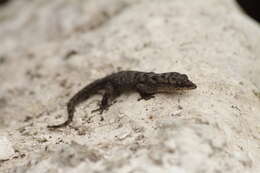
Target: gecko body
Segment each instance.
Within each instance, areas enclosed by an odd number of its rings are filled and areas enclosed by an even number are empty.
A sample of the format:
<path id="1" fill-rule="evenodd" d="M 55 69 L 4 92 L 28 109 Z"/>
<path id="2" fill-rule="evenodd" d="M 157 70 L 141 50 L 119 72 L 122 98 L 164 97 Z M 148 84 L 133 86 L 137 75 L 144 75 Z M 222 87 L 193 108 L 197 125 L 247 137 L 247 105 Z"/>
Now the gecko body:
<path id="1" fill-rule="evenodd" d="M 78 92 L 68 101 L 67 105 L 68 119 L 63 123 L 56 125 L 48 126 L 48 128 L 57 128 L 64 127 L 68 125 L 72 122 L 76 106 L 80 103 L 92 96 L 96 94 L 101 90 L 103 90 L 104 94 L 99 108 L 91 112 L 99 111 L 102 114 L 104 110 L 107 110 L 114 100 L 118 97 L 123 93 L 129 91 L 135 91 L 139 93 L 141 97 L 137 100 L 148 100 L 155 97 L 153 96 L 157 93 L 172 93 L 178 90 L 188 90 L 198 88 L 195 84 L 188 79 L 187 75 L 176 72 L 160 73 L 149 72 L 129 71 L 119 71 L 121 72 L 114 73 L 103 78 L 97 80 L 93 82 L 86 86 Z"/>

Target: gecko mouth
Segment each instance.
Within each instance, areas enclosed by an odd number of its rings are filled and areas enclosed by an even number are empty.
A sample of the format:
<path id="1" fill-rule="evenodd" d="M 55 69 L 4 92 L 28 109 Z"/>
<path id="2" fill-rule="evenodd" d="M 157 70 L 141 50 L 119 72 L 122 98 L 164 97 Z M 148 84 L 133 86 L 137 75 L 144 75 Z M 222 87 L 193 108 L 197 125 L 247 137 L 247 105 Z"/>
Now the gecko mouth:
<path id="1" fill-rule="evenodd" d="M 197 87 L 197 85 L 191 82 L 191 85 L 188 87 L 191 89 L 196 89 Z"/>
<path id="2" fill-rule="evenodd" d="M 170 93 L 174 92 L 178 90 L 178 91 L 181 90 L 189 90 L 196 89 L 197 87 L 195 84 L 191 83 L 191 84 L 183 86 L 176 86 L 178 87 L 174 86 L 173 87 L 169 86 L 162 86 L 158 88 L 158 92 L 161 92 Z"/>
<path id="3" fill-rule="evenodd" d="M 197 87 L 197 85 L 191 82 L 189 84 L 182 86 L 176 87 L 176 90 L 190 90 L 198 88 Z"/>

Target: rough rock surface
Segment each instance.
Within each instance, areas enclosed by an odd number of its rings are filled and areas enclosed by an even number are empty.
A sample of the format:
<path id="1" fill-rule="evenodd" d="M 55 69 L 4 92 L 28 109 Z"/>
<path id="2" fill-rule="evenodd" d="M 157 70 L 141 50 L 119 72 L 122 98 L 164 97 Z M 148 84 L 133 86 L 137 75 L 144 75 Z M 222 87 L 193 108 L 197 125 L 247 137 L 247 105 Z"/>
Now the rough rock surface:
<path id="1" fill-rule="evenodd" d="M 0 136 L 0 161 L 7 160 L 11 158 L 14 154 L 14 150 L 11 143 L 10 142 L 5 136 Z"/>
<path id="2" fill-rule="evenodd" d="M 35 172 L 42 173 L 67 172 L 84 173 L 99 172 L 132 173 L 155 172 L 198 173 L 202 172 L 213 173 L 221 172 L 238 173 L 260 172 L 260 77 L 260 53 L 259 26 L 241 13 L 234 1 L 218 0 L 159 0 L 87 0 L 57 0 L 53 1 L 39 0 L 13 0 L 9 4 L 0 7 L 0 84 L 0 136 L 7 136 L 13 147 L 15 152 L 11 158 L 0 162 L 0 172 L 7 173 L 31 173 Z M 50 132 L 46 127 L 49 124 L 57 124 L 66 118 L 66 101 L 78 90 L 91 81 L 120 69 L 162 72 L 175 71 L 187 74 L 199 87 L 194 91 L 170 95 L 164 94 L 156 95 L 155 99 L 137 102 L 138 95 L 134 93 L 121 96 L 116 104 L 102 115 L 90 113 L 95 108 L 101 96 L 93 97 L 78 107 L 72 127 Z"/>

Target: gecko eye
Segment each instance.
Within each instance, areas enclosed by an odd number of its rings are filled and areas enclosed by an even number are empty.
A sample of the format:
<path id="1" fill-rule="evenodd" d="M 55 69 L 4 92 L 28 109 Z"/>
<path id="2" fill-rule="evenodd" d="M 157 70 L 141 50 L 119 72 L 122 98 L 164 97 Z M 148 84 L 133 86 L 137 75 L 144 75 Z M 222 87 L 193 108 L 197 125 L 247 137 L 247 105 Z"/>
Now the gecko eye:
<path id="1" fill-rule="evenodd" d="M 181 75 L 183 79 L 188 80 L 188 76 L 184 74 Z"/>
<path id="2" fill-rule="evenodd" d="M 158 82 L 158 78 L 155 76 L 153 76 L 150 78 L 151 82 L 156 83 Z"/>
<path id="3" fill-rule="evenodd" d="M 155 81 L 157 81 L 157 77 L 155 76 L 150 77 Z"/>
<path id="4" fill-rule="evenodd" d="M 176 84 L 177 80 L 176 82 L 175 76 L 174 78 L 173 76 L 169 78 L 169 82 L 172 84 Z"/>

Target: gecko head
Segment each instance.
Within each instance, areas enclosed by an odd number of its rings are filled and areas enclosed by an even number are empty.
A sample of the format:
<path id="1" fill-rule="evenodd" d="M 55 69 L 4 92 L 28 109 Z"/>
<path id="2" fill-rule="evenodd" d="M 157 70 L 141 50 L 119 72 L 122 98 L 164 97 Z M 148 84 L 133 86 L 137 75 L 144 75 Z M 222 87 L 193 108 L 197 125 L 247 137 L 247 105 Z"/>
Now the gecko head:
<path id="1" fill-rule="evenodd" d="M 195 89 L 197 88 L 196 84 L 195 84 L 191 81 L 189 79 L 187 75 L 175 72 L 172 72 L 168 73 L 164 73 L 160 74 L 156 77 L 157 83 L 158 84 L 157 87 L 160 93 L 161 92 L 173 92 L 176 90 L 188 90 Z"/>
<path id="2" fill-rule="evenodd" d="M 169 84 L 175 86 L 175 89 L 178 90 L 188 90 L 195 89 L 197 88 L 196 84 L 195 84 L 191 81 L 189 80 L 187 75 L 178 73 L 176 72 L 172 72 L 171 74 L 170 72 L 169 79 Z"/>

